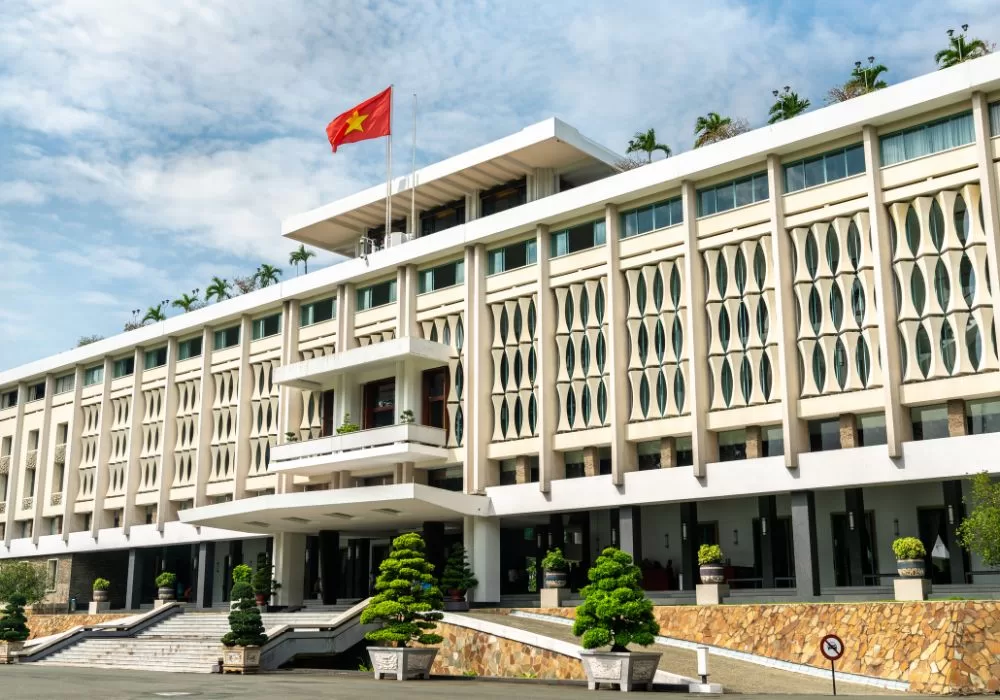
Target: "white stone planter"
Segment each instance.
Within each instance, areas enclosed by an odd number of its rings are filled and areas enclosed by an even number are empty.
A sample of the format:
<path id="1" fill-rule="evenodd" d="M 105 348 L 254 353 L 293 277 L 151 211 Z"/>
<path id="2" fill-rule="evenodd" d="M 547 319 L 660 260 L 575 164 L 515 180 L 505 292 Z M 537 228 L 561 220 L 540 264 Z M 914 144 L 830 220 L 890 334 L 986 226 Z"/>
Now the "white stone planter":
<path id="1" fill-rule="evenodd" d="M 588 689 L 596 690 L 599 683 L 617 684 L 622 692 L 632 691 L 638 686 L 645 686 L 646 690 L 651 690 L 661 654 L 653 652 L 610 652 L 589 650 L 581 652 L 581 659 L 588 681 Z"/>
<path id="2" fill-rule="evenodd" d="M 437 653 L 438 648 L 421 648 L 369 647 L 368 651 L 376 680 L 386 677 L 392 677 L 398 680 L 418 678 L 429 679 L 430 671 Z"/>
<path id="3" fill-rule="evenodd" d="M 24 642 L 0 642 L 0 664 L 12 664 L 17 663 L 16 654 L 22 650 L 24 646 Z"/>
<path id="4" fill-rule="evenodd" d="M 223 673 L 237 673 L 248 674 L 255 673 L 259 670 L 261 654 L 261 648 L 257 646 L 235 646 L 231 647 L 223 647 Z"/>

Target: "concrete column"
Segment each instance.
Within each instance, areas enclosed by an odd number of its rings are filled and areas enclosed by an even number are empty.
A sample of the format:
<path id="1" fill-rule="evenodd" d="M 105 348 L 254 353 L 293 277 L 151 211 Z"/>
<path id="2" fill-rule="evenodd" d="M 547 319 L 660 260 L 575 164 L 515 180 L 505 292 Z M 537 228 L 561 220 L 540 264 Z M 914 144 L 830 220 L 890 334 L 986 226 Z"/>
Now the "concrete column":
<path id="1" fill-rule="evenodd" d="M 318 533 L 321 594 L 322 604 L 327 605 L 332 605 L 336 603 L 342 589 L 341 572 L 340 533 L 336 531 L 323 530 Z"/>
<path id="2" fill-rule="evenodd" d="M 473 599 L 477 603 L 500 603 L 501 572 L 500 567 L 500 522 L 498 517 L 475 517 L 473 531 L 473 551 L 471 559 L 472 568 L 479 583 L 474 591 Z"/>
<path id="3" fill-rule="evenodd" d="M 418 287 L 418 274 L 416 265 L 405 265 L 397 268 L 397 328 L 396 333 L 397 337 L 415 337 L 419 336 L 416 311 L 416 303 Z"/>
<path id="4" fill-rule="evenodd" d="M 758 500 L 758 514 L 760 525 L 760 560 L 762 583 L 762 588 L 773 588 L 775 584 L 773 548 L 774 531 L 777 526 L 777 509 L 775 496 L 759 496 Z"/>
<path id="5" fill-rule="evenodd" d="M 718 447 L 717 434 L 709 429 L 707 419 L 710 398 L 708 389 L 709 377 L 706 318 L 704 303 L 706 297 L 703 259 L 698 247 L 697 204 L 697 192 L 693 182 L 685 181 L 682 185 L 682 195 L 685 242 L 683 281 L 686 306 L 685 350 L 689 361 L 689 375 L 687 379 L 687 403 L 690 409 L 692 426 L 693 475 L 700 478 L 706 476 L 706 464 L 718 460 Z M 690 582 L 685 574 L 685 587 Z"/>
<path id="6" fill-rule="evenodd" d="M 596 476 L 600 474 L 600 466 L 599 449 L 594 446 L 588 446 L 583 449 L 583 454 L 584 474 L 588 477 Z"/>
<path id="7" fill-rule="evenodd" d="M 967 434 L 966 415 L 966 407 L 964 399 L 954 399 L 947 402 L 947 411 L 948 429 L 950 437 L 963 436 Z"/>
<path id="8" fill-rule="evenodd" d="M 515 458 L 515 483 L 519 484 L 528 483 L 531 481 L 530 466 L 530 460 L 528 456 L 524 455 L 521 455 Z"/>
<path id="9" fill-rule="evenodd" d="M 632 555 L 634 561 L 637 565 L 642 561 L 641 510 L 640 506 L 619 507 L 619 533 L 620 549 Z"/>
<path id="10" fill-rule="evenodd" d="M 815 497 L 813 491 L 797 491 L 791 493 L 791 506 L 796 587 L 798 597 L 807 600 L 814 599 L 820 595 L 820 582 L 817 541 Z"/>
<path id="11" fill-rule="evenodd" d="M 557 306 L 550 282 L 550 240 L 548 226 L 540 224 L 536 230 L 538 270 L 538 282 L 536 290 L 537 328 L 536 338 L 538 363 L 537 387 L 539 451 L 539 490 L 549 493 L 551 481 L 565 478 L 565 466 L 560 454 L 553 449 L 551 437 L 556 433 L 559 404 L 556 388 L 556 347 L 555 343 Z"/>
<path id="12" fill-rule="evenodd" d="M 839 419 L 840 448 L 845 449 L 853 448 L 859 446 L 857 417 L 853 414 L 842 414 Z"/>
<path id="13" fill-rule="evenodd" d="M 244 498 L 246 493 L 246 480 L 249 473 L 251 458 L 250 434 L 252 426 L 252 414 L 253 374 L 250 364 L 250 350 L 252 339 L 252 318 L 245 314 L 241 319 L 240 339 L 241 345 L 237 414 L 236 421 L 235 467 L 232 497 L 234 501 Z"/>
<path id="14" fill-rule="evenodd" d="M 849 586 L 861 586 L 866 585 L 864 578 L 864 569 L 865 551 L 868 541 L 863 493 L 863 488 L 848 488 L 844 490 L 846 508 L 848 521 L 847 542 L 849 558 Z"/>
<path id="15" fill-rule="evenodd" d="M 565 554 L 565 530 L 562 513 L 554 513 L 549 516 L 548 534 L 548 549 L 560 548 Z"/>
<path id="16" fill-rule="evenodd" d="M 972 96 L 973 116 L 976 139 L 977 160 L 988 262 L 989 287 L 993 290 L 1000 290 L 1000 210 L 998 204 L 1000 189 L 994 164 L 988 102 L 984 93 L 975 91 Z M 993 319 L 1000 319 L 1000 293 L 993 293 Z"/>
<path id="17" fill-rule="evenodd" d="M 620 270 L 620 218 L 617 206 L 608 203 L 605 208 L 605 225 L 608 257 L 607 270 L 608 301 L 607 306 L 607 324 L 609 380 L 608 415 L 611 437 L 612 482 L 618 486 L 624 484 L 624 473 L 638 469 L 634 449 L 630 450 L 626 438 L 626 430 L 628 422 L 628 358 L 626 346 L 627 291 L 624 278 Z M 594 474 L 599 473 L 599 465 Z"/>
<path id="18" fill-rule="evenodd" d="M 881 183 L 881 162 L 878 137 L 874 126 L 864 126 L 863 132 L 868 196 L 870 235 L 873 246 L 875 297 L 882 302 L 877 305 L 879 328 L 879 350 L 882 373 L 883 395 L 885 406 L 887 448 L 889 457 L 894 459 L 902 456 L 902 443 L 912 439 L 912 427 L 900 401 L 899 388 L 902 384 L 902 376 L 898 332 L 898 316 L 895 304 L 887 301 L 894 299 L 894 287 L 892 267 L 892 255 L 887 212 L 884 201 Z"/>
<path id="19" fill-rule="evenodd" d="M 698 519 L 696 502 L 680 503 L 681 529 L 681 589 L 686 590 L 694 590 L 696 585 L 699 581 L 697 555 L 700 544 L 698 540 Z"/>
<path id="20" fill-rule="evenodd" d="M 199 507 L 207 504 L 206 487 L 211 470 L 211 442 L 213 431 L 213 422 L 212 407 L 214 396 L 214 382 L 211 370 L 211 362 L 214 336 L 212 328 L 207 327 L 203 330 L 199 396 L 199 415 L 198 444 L 195 462 L 196 466 L 194 506 Z"/>
<path id="21" fill-rule="evenodd" d="M 74 378 L 74 389 L 73 408 L 68 425 L 67 435 L 62 508 L 63 524 L 63 530 L 62 537 L 64 542 L 68 542 L 73 523 L 74 510 L 79 484 L 79 456 L 81 448 L 82 416 L 81 400 L 84 371 L 83 366 L 78 366 L 75 371 Z"/>
<path id="22" fill-rule="evenodd" d="M 144 572 L 145 554 L 143 550 L 139 549 L 130 549 L 128 556 L 128 563 L 126 585 L 126 589 L 125 608 L 129 610 L 138 610 L 144 601 L 141 600 L 142 592 L 142 576 Z"/>
<path id="23" fill-rule="evenodd" d="M 135 508 L 135 497 L 138 487 L 140 475 L 139 455 L 141 454 L 142 426 L 145 416 L 145 403 L 142 388 L 142 381 L 145 364 L 145 352 L 143 348 L 135 348 L 133 362 L 134 362 L 133 383 L 131 395 L 131 409 L 129 413 L 128 440 L 129 453 L 125 471 L 125 498 L 121 520 L 123 532 L 127 536 L 133 523 L 136 519 Z"/>
<path id="24" fill-rule="evenodd" d="M 664 437 L 660 439 L 660 468 L 672 468 L 677 466 L 676 442 L 674 437 Z"/>
<path id="25" fill-rule="evenodd" d="M 277 593 L 277 604 L 287 606 L 298 606 L 302 604 L 305 578 L 305 561 L 306 535 L 299 533 L 279 532 L 274 534 L 274 577 L 281 585 Z"/>
<path id="26" fill-rule="evenodd" d="M 784 461 L 786 468 L 798 468 L 798 454 L 808 451 L 808 431 L 806 422 L 799 418 L 798 409 L 800 386 L 799 365 L 793 302 L 794 296 L 792 266 L 795 257 L 790 238 L 786 232 L 783 205 L 784 179 L 780 156 L 772 154 L 768 156 L 769 205 L 772 242 L 771 249 L 771 266 L 775 281 L 772 321 L 776 326 L 778 368 L 776 373 L 780 378 L 776 387 L 781 399 L 784 448 Z"/>
<path id="27" fill-rule="evenodd" d="M 745 444 L 746 458 L 751 459 L 763 457 L 762 432 L 760 426 L 747 426 L 745 429 Z"/>
<path id="28" fill-rule="evenodd" d="M 177 337 L 169 337 L 167 343 L 167 358 L 164 397 L 164 407 L 160 456 L 159 482 L 156 525 L 158 530 L 162 533 L 168 516 L 169 496 L 175 473 L 175 457 L 178 398 L 176 383 L 176 368 L 178 341 Z"/>
<path id="29" fill-rule="evenodd" d="M 465 492 L 470 493 L 483 493 L 485 487 L 499 483 L 498 469 L 491 468 L 487 456 L 487 448 L 491 438 L 492 387 L 490 323 L 486 305 L 486 284 L 487 262 L 485 246 L 480 244 L 465 249 L 465 325 L 464 370 L 466 381 L 464 404 L 465 418 Z"/>
<path id="30" fill-rule="evenodd" d="M 214 583 L 213 579 L 215 555 L 215 542 L 207 541 L 198 544 L 197 578 L 195 592 L 195 608 L 212 608 L 212 594 Z M 223 581 L 223 587 L 228 582 Z"/>
<path id="31" fill-rule="evenodd" d="M 949 550 L 949 565 L 951 573 L 951 583 L 963 585 L 972 582 L 971 577 L 969 552 L 961 546 L 956 535 L 955 530 L 966 517 L 966 510 L 963 495 L 963 482 L 959 480 L 949 480 L 942 483 L 946 513 L 947 542 Z"/>
<path id="32" fill-rule="evenodd" d="M 109 358 L 104 358 L 103 388 L 99 418 L 98 457 L 95 473 L 93 509 L 90 529 L 92 537 L 96 538 L 98 531 L 104 527 L 104 517 L 103 504 L 109 481 L 108 464 L 111 448 L 110 432 L 113 421 L 109 415 L 111 408 L 110 394 L 114 362 Z"/>
<path id="33" fill-rule="evenodd" d="M 15 426 L 9 459 L 10 463 L 8 474 L 6 505 L 5 545 L 9 548 L 11 539 L 13 539 L 16 512 L 20 505 L 20 482 L 22 445 L 23 441 L 22 435 L 23 431 L 24 406 L 27 401 L 27 385 L 23 382 L 17 385 L 18 399 L 15 421 Z"/>
<path id="34" fill-rule="evenodd" d="M 435 566 L 434 576 L 439 579 L 443 570 L 446 560 L 446 556 L 444 540 L 444 523 L 437 521 L 425 521 L 422 526 L 423 539 L 426 545 L 426 552 L 427 560 Z"/>
<path id="35" fill-rule="evenodd" d="M 355 285 L 346 283 L 338 286 L 337 301 L 337 352 L 343 352 L 358 346 L 355 336 L 355 318 L 357 302 Z"/>
<path id="36" fill-rule="evenodd" d="M 283 385 L 279 387 L 279 403 L 278 444 L 285 444 L 286 434 L 291 432 L 298 436 L 303 410 L 300 390 Z M 287 365 L 299 362 L 300 300 L 291 299 L 284 302 L 283 311 L 281 365 Z M 277 477 L 276 493 L 287 493 L 293 485 L 292 476 L 283 474 Z"/>
<path id="37" fill-rule="evenodd" d="M 49 461 L 51 426 L 51 406 L 55 383 L 55 378 L 52 374 L 45 376 L 45 390 L 42 425 L 40 431 L 39 444 L 37 449 L 35 494 L 34 503 L 34 515 L 32 529 L 32 538 L 33 544 L 37 545 L 41 534 L 42 517 L 45 506 L 49 503 L 50 494 L 49 483 L 52 478 L 54 470 L 54 463 Z M 66 525 L 64 520 L 64 531 Z"/>

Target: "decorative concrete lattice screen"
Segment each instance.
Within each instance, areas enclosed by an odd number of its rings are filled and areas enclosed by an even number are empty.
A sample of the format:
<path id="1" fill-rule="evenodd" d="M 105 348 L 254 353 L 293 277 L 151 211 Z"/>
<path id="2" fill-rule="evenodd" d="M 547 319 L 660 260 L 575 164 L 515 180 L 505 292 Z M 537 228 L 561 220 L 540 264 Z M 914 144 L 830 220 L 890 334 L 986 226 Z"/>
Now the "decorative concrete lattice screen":
<path id="1" fill-rule="evenodd" d="M 380 331 L 364 332 L 355 335 L 358 346 L 362 347 L 392 340 L 396 338 L 395 328 Z"/>
<path id="2" fill-rule="evenodd" d="M 996 370 L 998 366 L 991 292 L 989 284 L 987 251 L 979 187 L 970 183 L 957 191 L 943 191 L 936 194 L 890 205 L 889 214 L 903 381 L 910 382 Z"/>
<path id="3" fill-rule="evenodd" d="M 81 432 L 81 447 L 78 467 L 80 471 L 78 491 L 76 501 L 92 501 L 94 498 L 96 469 L 98 461 L 98 443 L 99 439 L 101 407 L 99 403 L 81 406 L 82 423 Z"/>
<path id="4" fill-rule="evenodd" d="M 684 292 L 683 275 L 683 257 L 624 271 L 628 297 L 627 321 L 630 422 L 676 416 L 688 413 L 686 395 L 688 360 L 685 350 L 686 329 L 685 318 L 687 303 Z"/>
<path id="5" fill-rule="evenodd" d="M 303 441 L 320 437 L 322 432 L 321 397 L 321 392 L 315 392 L 307 390 L 298 391 L 302 405 L 302 416 L 299 424 L 298 437 Z M 302 361 L 334 354 L 336 350 L 336 344 L 328 344 L 300 351 L 300 360 Z M 335 417 L 331 424 L 336 425 L 341 422 L 343 416 Z"/>
<path id="6" fill-rule="evenodd" d="M 233 478 L 235 471 L 235 451 L 237 436 L 237 412 L 239 397 L 239 369 L 229 369 L 212 374 L 214 391 L 213 406 L 213 434 L 211 444 L 211 464 L 209 478 L 210 482 L 226 481 Z"/>
<path id="7" fill-rule="evenodd" d="M 280 363 L 276 358 L 251 365 L 254 386 L 251 398 L 251 421 L 250 438 L 251 458 L 249 475 L 254 476 L 266 473 L 270 458 L 270 449 L 277 443 L 279 411 L 279 387 L 273 382 L 273 371 Z"/>
<path id="8" fill-rule="evenodd" d="M 199 435 L 200 407 L 200 382 L 196 380 L 188 380 L 175 383 L 178 396 L 176 419 L 176 442 L 174 450 L 174 474 L 172 487 L 193 485 L 196 477 L 196 464 Z"/>
<path id="9" fill-rule="evenodd" d="M 710 409 L 714 410 L 763 404 L 780 400 L 777 354 L 777 331 L 771 329 L 771 315 L 774 308 L 774 282 L 771 267 L 771 236 L 767 235 L 704 252 L 709 342 L 708 352 Z"/>
<path id="10" fill-rule="evenodd" d="M 492 343 L 493 377 L 492 397 L 493 409 L 493 442 L 536 436 L 538 432 L 537 381 L 538 362 L 537 353 L 537 308 L 534 294 L 491 304 L 490 309 L 493 325 Z"/>
<path id="11" fill-rule="evenodd" d="M 116 398 L 112 398 L 110 404 L 112 420 L 109 437 L 110 443 L 110 449 L 108 461 L 108 477 L 106 497 L 123 496 L 125 492 L 125 485 L 129 454 L 129 436 L 130 416 L 132 408 L 131 396 L 124 396 Z"/>
<path id="12" fill-rule="evenodd" d="M 463 444 L 465 411 L 464 406 L 465 368 L 461 358 L 465 342 L 464 314 L 456 313 L 442 317 L 421 321 L 419 325 L 422 337 L 433 342 L 439 342 L 449 346 L 451 350 L 448 366 L 449 383 L 447 395 L 447 447 L 458 447 Z"/>
<path id="13" fill-rule="evenodd" d="M 139 462 L 140 466 L 140 482 L 138 488 L 139 492 L 156 491 L 159 486 L 160 464 L 161 457 L 163 420 L 165 408 L 165 391 L 163 387 L 143 391 L 144 410 L 142 424 L 142 445 Z"/>
<path id="14" fill-rule="evenodd" d="M 874 268 L 868 212 L 860 212 L 853 215 L 790 230 L 794 248 L 793 278 L 802 397 L 853 391 L 882 385 L 879 351 L 878 317 L 874 288 Z"/>

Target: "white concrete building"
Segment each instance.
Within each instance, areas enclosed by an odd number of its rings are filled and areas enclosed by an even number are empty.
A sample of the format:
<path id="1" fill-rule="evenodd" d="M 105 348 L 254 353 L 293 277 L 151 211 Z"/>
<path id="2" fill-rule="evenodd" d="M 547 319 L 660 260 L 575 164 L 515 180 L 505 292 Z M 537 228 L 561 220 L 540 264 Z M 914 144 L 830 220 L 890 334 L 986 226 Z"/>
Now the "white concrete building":
<path id="1" fill-rule="evenodd" d="M 963 516 L 963 478 L 983 470 L 1000 471 L 1000 377 L 994 320 L 999 286 L 997 162 L 1000 151 L 1000 56 L 992 55 L 620 174 L 616 156 L 555 119 L 417 171 L 414 218 L 409 175 L 393 181 L 394 223 L 386 236 L 382 184 L 284 222 L 284 236 L 349 256 L 339 264 L 0 374 L 0 557 L 48 560 L 55 605 L 87 597 L 93 575 L 113 580 L 112 601 L 133 608 L 152 599 L 154 574 L 166 568 L 178 573 L 180 593 L 204 606 L 222 601 L 233 565 L 273 554 L 281 604 L 363 596 L 392 535 L 421 529 L 437 563 L 447 543 L 465 541 L 481 583 L 473 596 L 482 603 L 535 590 L 538 562 L 550 545 L 564 545 L 577 586 L 596 551 L 616 543 L 643 559 L 647 588 L 663 592 L 694 587 L 696 546 L 706 541 L 723 545 L 736 591 L 755 597 L 852 595 L 891 585 L 894 536 L 912 534 L 948 553 L 931 566 L 939 591 L 996 580 L 956 545 L 953 529 Z"/>

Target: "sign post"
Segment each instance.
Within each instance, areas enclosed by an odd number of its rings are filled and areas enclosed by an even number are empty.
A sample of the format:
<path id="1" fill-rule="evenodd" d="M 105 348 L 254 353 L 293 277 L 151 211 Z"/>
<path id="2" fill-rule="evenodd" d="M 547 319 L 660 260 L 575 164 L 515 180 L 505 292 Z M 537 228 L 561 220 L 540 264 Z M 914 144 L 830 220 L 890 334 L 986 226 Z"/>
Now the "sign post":
<path id="1" fill-rule="evenodd" d="M 843 656 L 845 648 L 844 642 L 835 634 L 828 634 L 822 638 L 820 645 L 820 650 L 823 656 L 829 660 L 831 664 L 831 675 L 833 691 L 833 696 L 837 695 L 836 687 L 835 668 L 835 662 Z"/>

